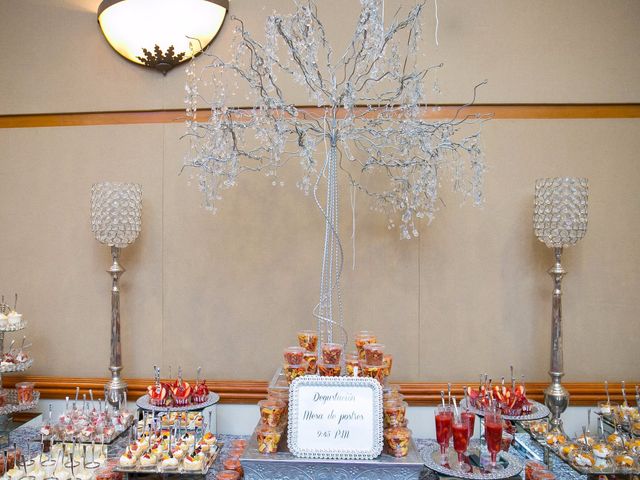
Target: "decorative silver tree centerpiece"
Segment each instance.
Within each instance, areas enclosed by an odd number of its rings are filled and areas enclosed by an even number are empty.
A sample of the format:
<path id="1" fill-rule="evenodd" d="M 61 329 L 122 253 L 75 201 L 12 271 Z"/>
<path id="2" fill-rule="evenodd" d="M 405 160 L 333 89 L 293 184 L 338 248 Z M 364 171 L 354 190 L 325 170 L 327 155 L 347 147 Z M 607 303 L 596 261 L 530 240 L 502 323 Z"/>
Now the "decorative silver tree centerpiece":
<path id="1" fill-rule="evenodd" d="M 320 299 L 314 310 L 321 341 L 346 341 L 340 295 L 340 278 L 343 262 L 343 251 L 339 236 L 338 187 L 339 171 L 344 175 L 354 197 L 359 191 L 373 199 L 373 208 L 388 215 L 390 227 L 399 224 L 403 239 L 418 236 L 417 220 L 424 217 L 433 219 L 440 200 L 439 190 L 444 171 L 448 173 L 456 190 L 476 204 L 481 204 L 484 167 L 479 131 L 464 132 L 464 126 L 484 120 L 484 116 L 465 116 L 462 107 L 450 119 L 439 121 L 427 120 L 425 88 L 428 72 L 443 65 L 423 66 L 418 47 L 422 40 L 420 19 L 425 3 L 415 5 L 404 18 L 397 12 L 385 26 L 383 0 L 360 0 L 361 9 L 353 34 L 342 54 L 334 52 L 314 0 L 295 1 L 296 8 L 293 14 L 271 14 L 266 20 L 264 42 L 257 41 L 237 18 L 231 58 L 226 60 L 206 51 L 187 67 L 187 135 L 192 141 L 184 166 L 197 169 L 199 186 L 207 208 L 214 211 L 222 190 L 234 186 L 242 173 L 260 171 L 272 179 L 273 186 L 279 184 L 278 171 L 291 158 L 303 168 L 298 187 L 306 194 L 312 193 L 325 223 Z M 307 93 L 309 107 L 301 107 L 285 98 L 286 86 L 282 77 L 288 77 Z M 203 100 L 208 111 L 206 120 L 200 121 L 196 111 Z M 204 99 L 201 86 L 213 92 L 213 97 Z M 324 203 L 319 198 L 319 188 L 326 188 Z M 324 162 L 317 162 L 318 149 L 324 152 Z M 341 339 L 334 338 L 334 327 L 338 327 Z M 239 108 L 238 101 L 252 106 Z"/>
<path id="2" fill-rule="evenodd" d="M 588 213 L 588 180 L 583 178 L 549 178 L 535 180 L 534 231 L 538 239 L 554 250 L 556 264 L 548 271 L 554 282 L 552 302 L 552 320 L 550 369 L 551 383 L 545 391 L 545 402 L 551 412 L 551 423 L 554 429 L 562 429 L 561 415 L 566 409 L 569 403 L 569 392 L 561 385 L 561 379 L 564 374 L 563 355 L 562 316 L 561 299 L 562 295 L 561 284 L 563 276 L 567 273 L 561 263 L 563 248 L 571 246 L 578 242 L 586 233 Z"/>
<path id="3" fill-rule="evenodd" d="M 135 241 L 141 230 L 142 189 L 141 185 L 132 183 L 117 183 L 105 182 L 92 185 L 91 194 L 91 225 L 93 233 L 98 241 L 111 247 L 112 264 L 107 271 L 112 277 L 111 302 L 111 346 L 110 363 L 111 379 L 105 386 L 105 399 L 118 408 L 125 399 L 127 384 L 121 377 L 122 364 L 121 353 L 120 314 L 120 298 L 119 279 L 126 270 L 119 263 L 120 250 Z"/>

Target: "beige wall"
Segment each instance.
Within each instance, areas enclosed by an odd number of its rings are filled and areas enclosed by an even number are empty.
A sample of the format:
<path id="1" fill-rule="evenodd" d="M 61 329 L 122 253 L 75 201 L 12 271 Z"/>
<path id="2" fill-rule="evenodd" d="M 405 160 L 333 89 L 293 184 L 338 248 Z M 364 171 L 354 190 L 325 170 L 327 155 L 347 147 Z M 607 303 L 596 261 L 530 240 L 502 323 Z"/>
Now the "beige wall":
<path id="1" fill-rule="evenodd" d="M 299 172 L 293 163 L 285 172 L 286 186 L 276 189 L 261 175 L 243 177 L 238 187 L 227 192 L 215 217 L 200 208 L 200 196 L 186 174 L 178 175 L 186 147 L 181 124 L 14 129 L 0 130 L 0 226 L 0 293 L 20 292 L 21 309 L 31 323 L 27 333 L 34 340 L 35 374 L 105 376 L 108 359 L 109 307 L 108 249 L 95 242 L 88 224 L 90 184 L 105 179 L 142 182 L 144 189 L 144 226 L 140 239 L 123 253 L 123 332 L 125 373 L 133 377 L 152 376 L 152 364 L 183 365 L 189 373 L 200 363 L 209 378 L 268 379 L 280 358 L 280 349 L 293 341 L 296 328 L 312 326 L 311 309 L 316 302 L 321 252 L 321 219 L 312 202 L 294 187 Z M 486 206 L 477 210 L 446 191 L 446 205 L 431 226 L 422 225 L 420 239 L 400 242 L 398 231 L 387 231 L 385 218 L 368 210 L 366 198 L 357 199 L 356 270 L 345 270 L 345 310 L 348 329 L 374 329 L 396 357 L 396 379 L 412 381 L 473 380 L 481 370 L 505 375 L 511 362 L 531 379 L 545 380 L 548 362 L 551 252 L 534 238 L 531 228 L 533 181 L 540 176 L 573 175 L 591 178 L 589 234 L 566 254 L 565 311 L 565 358 L 568 380 L 639 379 L 639 246 L 640 120 L 494 120 L 483 128 L 487 161 Z M 631 1 L 440 1 L 440 48 L 434 49 L 430 34 L 424 38 L 428 53 L 448 66 L 438 77 L 444 90 L 441 102 L 464 102 L 476 80 L 490 79 L 479 100 L 484 103 L 575 102 L 640 102 L 639 36 L 640 2 Z M 0 114 L 181 108 L 184 77 L 181 68 L 163 77 L 118 58 L 99 34 L 94 14 L 98 1 L 0 0 L 0 43 L 9 57 L 0 73 Z M 272 0 L 256 11 L 252 0 L 231 0 L 234 11 L 256 29 L 261 15 L 290 6 L 288 0 Z M 332 28 L 338 37 L 354 17 L 357 1 L 324 2 L 329 10 L 343 9 Z M 350 209 L 344 207 L 342 226 L 348 266 L 352 262 Z M 214 47 L 224 53 L 231 32 L 227 25 Z M 402 2 L 386 1 L 389 12 Z"/>

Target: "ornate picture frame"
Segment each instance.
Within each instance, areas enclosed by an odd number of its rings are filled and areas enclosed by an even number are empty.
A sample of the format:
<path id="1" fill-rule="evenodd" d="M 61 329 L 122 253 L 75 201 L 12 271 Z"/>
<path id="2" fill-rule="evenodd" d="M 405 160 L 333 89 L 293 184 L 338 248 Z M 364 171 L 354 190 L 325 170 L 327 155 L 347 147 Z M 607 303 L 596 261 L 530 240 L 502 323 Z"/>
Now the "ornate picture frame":
<path id="1" fill-rule="evenodd" d="M 358 460 L 370 460 L 381 455 L 383 444 L 382 405 L 382 387 L 376 379 L 365 377 L 324 377 L 309 375 L 295 378 L 290 388 L 288 435 L 288 448 L 294 456 L 304 458 Z"/>

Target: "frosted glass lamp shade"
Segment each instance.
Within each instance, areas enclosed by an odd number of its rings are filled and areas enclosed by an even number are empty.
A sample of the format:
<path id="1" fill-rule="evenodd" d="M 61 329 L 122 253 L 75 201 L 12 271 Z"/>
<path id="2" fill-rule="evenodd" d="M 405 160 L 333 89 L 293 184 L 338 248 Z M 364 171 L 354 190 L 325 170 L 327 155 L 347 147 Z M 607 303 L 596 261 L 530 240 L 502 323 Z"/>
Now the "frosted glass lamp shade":
<path id="1" fill-rule="evenodd" d="M 204 48 L 214 39 L 221 27 L 228 10 L 228 0 L 103 0 L 98 9 L 98 21 L 104 35 L 111 46 L 120 54 L 132 62 L 156 68 L 165 73 L 176 65 L 187 60 Z M 189 42 L 193 42 L 192 49 Z"/>

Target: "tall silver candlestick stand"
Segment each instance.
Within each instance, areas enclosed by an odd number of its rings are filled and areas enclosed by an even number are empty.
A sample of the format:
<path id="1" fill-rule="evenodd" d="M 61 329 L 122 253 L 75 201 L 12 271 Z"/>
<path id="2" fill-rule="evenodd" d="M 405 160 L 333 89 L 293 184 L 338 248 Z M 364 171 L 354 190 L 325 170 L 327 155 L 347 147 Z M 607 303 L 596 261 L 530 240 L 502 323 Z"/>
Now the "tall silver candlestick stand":
<path id="1" fill-rule="evenodd" d="M 551 345 L 550 368 L 551 383 L 545 391 L 545 403 L 551 411 L 551 428 L 562 430 L 561 415 L 569 405 L 569 393 L 560 382 L 564 372 L 563 355 L 562 310 L 561 301 L 562 295 L 561 282 L 566 272 L 561 263 L 563 248 L 573 245 L 585 235 L 587 226 L 588 188 L 588 180 L 579 178 L 551 178 L 549 179 L 537 179 L 535 187 L 534 230 L 538 239 L 554 250 L 555 262 L 549 273 L 553 279 Z"/>
<path id="2" fill-rule="evenodd" d="M 120 313 L 120 295 L 119 280 L 125 270 L 119 263 L 120 250 L 135 241 L 141 229 L 142 188 L 137 184 L 112 183 L 106 182 L 93 185 L 91 196 L 91 219 L 92 229 L 98 241 L 111 247 L 112 263 L 107 271 L 112 277 L 111 300 L 111 320 L 110 361 L 111 380 L 105 385 L 105 399 L 115 406 L 119 406 L 124 400 L 127 389 L 127 384 L 121 377 L 122 365 L 121 348 Z"/>

